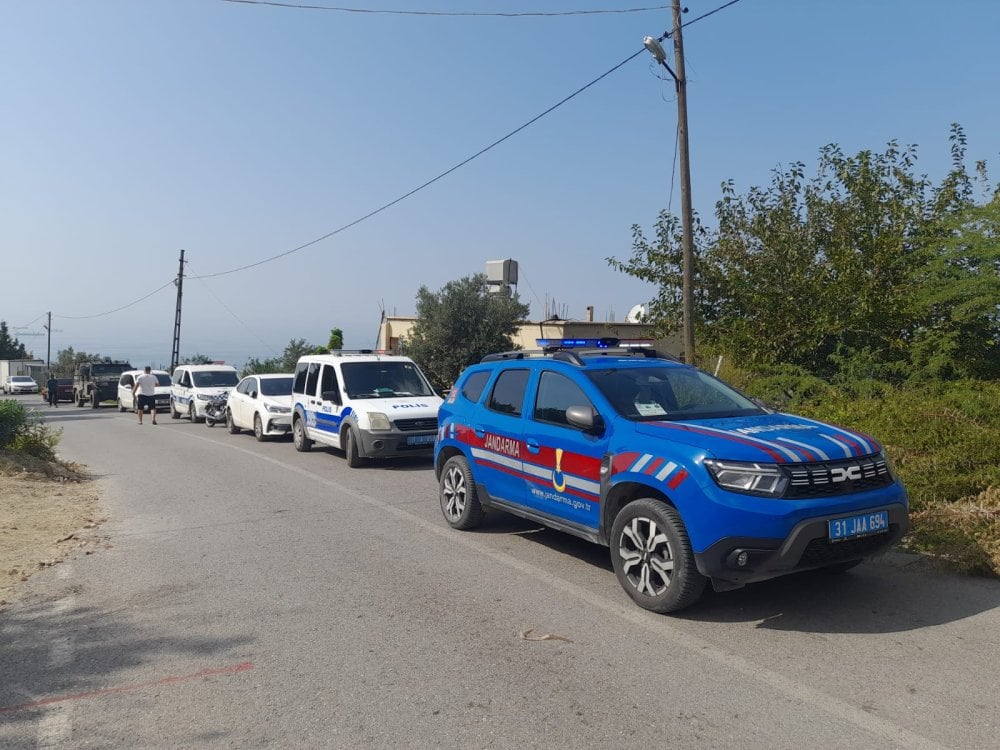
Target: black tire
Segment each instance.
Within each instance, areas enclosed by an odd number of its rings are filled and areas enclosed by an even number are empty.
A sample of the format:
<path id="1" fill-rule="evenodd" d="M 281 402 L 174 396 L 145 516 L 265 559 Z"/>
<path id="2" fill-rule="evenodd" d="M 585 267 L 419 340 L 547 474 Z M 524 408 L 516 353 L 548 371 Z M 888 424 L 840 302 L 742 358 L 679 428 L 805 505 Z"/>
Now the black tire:
<path id="1" fill-rule="evenodd" d="M 96 409 L 100 407 L 100 403 L 97 391 L 92 391 L 90 398 L 90 402 L 91 408 Z"/>
<path id="2" fill-rule="evenodd" d="M 124 413 L 126 410 L 122 403 L 120 398 L 118 398 L 117 401 L 117 405 L 119 413 Z"/>
<path id="3" fill-rule="evenodd" d="M 455 455 L 447 460 L 441 472 L 439 486 L 439 499 L 442 512 L 447 523 L 453 528 L 463 530 L 471 529 L 480 525 L 485 515 L 485 511 L 479 500 L 476 488 L 468 461 L 463 455 Z"/>
<path id="4" fill-rule="evenodd" d="M 708 580 L 698 572 L 686 530 L 677 510 L 660 500 L 645 498 L 627 504 L 615 519 L 611 529 L 610 548 L 613 567 L 620 584 L 634 601 L 642 608 L 660 613 L 674 612 L 689 606 L 699 599 Z"/>
<path id="5" fill-rule="evenodd" d="M 170 413 L 171 419 L 176 419 L 174 420 L 180 419 L 181 415 L 180 412 L 175 409 L 175 404 L 172 398 L 170 401 Z"/>
<path id="6" fill-rule="evenodd" d="M 200 418 L 197 415 L 195 406 L 193 400 L 192 401 L 189 406 L 189 417 L 192 423 L 199 423 L 204 421 L 204 417 Z"/>
<path id="7" fill-rule="evenodd" d="M 308 452 L 312 447 L 313 441 L 307 437 L 305 426 L 301 418 L 294 418 L 292 430 L 293 436 L 293 444 L 297 451 L 302 452 Z"/>
<path id="8" fill-rule="evenodd" d="M 259 442 L 263 442 L 267 440 L 267 435 L 264 433 L 263 426 L 259 413 L 255 413 L 253 427 L 254 438 Z"/>
<path id="9" fill-rule="evenodd" d="M 77 407 L 81 407 L 85 406 L 85 401 L 83 392 L 77 392 L 74 397 Z"/>
<path id="10" fill-rule="evenodd" d="M 357 435 L 352 427 L 346 427 L 341 438 L 347 464 L 350 468 L 358 468 L 364 464 L 364 459 L 361 455 L 358 442 Z"/>
<path id="11" fill-rule="evenodd" d="M 227 408 L 226 411 L 226 424 L 229 434 L 238 434 L 242 431 L 239 427 L 238 428 L 232 418 L 231 410 Z"/>

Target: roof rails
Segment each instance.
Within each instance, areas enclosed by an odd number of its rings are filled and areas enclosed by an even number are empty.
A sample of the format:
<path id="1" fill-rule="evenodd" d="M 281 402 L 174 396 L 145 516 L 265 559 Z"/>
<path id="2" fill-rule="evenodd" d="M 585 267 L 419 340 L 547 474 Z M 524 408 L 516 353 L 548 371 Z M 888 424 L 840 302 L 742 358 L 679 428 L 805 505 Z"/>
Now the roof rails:
<path id="1" fill-rule="evenodd" d="M 375 352 L 374 350 L 370 349 L 331 349 L 328 353 L 333 356 L 356 355 L 369 355 L 377 353 L 380 354 L 384 354 L 384 351 Z"/>
<path id="2" fill-rule="evenodd" d="M 628 357 L 664 359 L 675 362 L 681 362 L 680 359 L 668 353 L 662 353 L 649 347 L 610 347 L 584 348 L 574 347 L 564 348 L 556 346 L 535 350 L 518 350 L 492 354 L 482 357 L 481 363 L 506 360 L 518 360 L 542 358 L 549 357 L 554 360 L 567 362 L 580 367 L 585 364 L 582 357 Z"/>

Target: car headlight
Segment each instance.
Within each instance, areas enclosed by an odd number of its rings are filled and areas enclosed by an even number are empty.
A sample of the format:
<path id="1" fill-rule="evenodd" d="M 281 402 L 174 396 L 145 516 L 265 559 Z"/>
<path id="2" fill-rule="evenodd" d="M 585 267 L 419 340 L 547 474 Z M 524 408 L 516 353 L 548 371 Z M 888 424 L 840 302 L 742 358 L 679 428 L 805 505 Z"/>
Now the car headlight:
<path id="1" fill-rule="evenodd" d="M 782 497 L 789 481 L 785 474 L 774 464 L 725 461 L 706 459 L 703 463 L 717 484 L 724 489 L 745 494 L 773 497 Z"/>
<path id="2" fill-rule="evenodd" d="M 391 424 L 388 418 L 384 413 L 378 412 L 368 412 L 368 416 L 370 424 L 370 429 L 373 431 L 383 431 L 391 429 Z"/>
<path id="3" fill-rule="evenodd" d="M 283 406 L 265 403 L 265 408 L 268 412 L 276 414 L 287 414 L 291 412 L 291 408 Z"/>
<path id="4" fill-rule="evenodd" d="M 200 400 L 205 401 L 209 401 L 211 400 L 215 397 L 211 395 L 201 394 L 197 394 L 197 399 Z"/>

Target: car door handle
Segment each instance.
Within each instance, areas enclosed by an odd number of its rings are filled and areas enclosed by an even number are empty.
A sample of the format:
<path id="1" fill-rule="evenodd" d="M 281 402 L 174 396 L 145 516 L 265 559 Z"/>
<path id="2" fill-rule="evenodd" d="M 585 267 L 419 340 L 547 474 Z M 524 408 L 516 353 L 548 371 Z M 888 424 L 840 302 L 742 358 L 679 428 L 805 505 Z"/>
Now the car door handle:
<path id="1" fill-rule="evenodd" d="M 474 431 L 477 436 L 481 438 L 485 436 L 486 430 L 481 426 L 474 426 Z"/>
<path id="2" fill-rule="evenodd" d="M 537 440 L 529 438 L 525 441 L 528 451 L 536 454 L 540 452 L 540 446 Z"/>

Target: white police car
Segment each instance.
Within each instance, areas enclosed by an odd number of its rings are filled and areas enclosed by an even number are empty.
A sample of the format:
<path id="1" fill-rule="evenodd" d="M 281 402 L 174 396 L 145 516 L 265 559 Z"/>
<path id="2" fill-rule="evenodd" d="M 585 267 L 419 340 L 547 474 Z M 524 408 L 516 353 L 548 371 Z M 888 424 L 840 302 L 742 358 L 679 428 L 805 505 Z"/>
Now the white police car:
<path id="1" fill-rule="evenodd" d="M 239 380 L 236 369 L 232 366 L 215 364 L 197 365 L 185 364 L 177 367 L 172 377 L 170 404 L 171 418 L 178 419 L 186 414 L 193 422 L 203 422 L 205 418 L 205 408 L 209 401 L 220 394 L 228 394 L 237 384 Z"/>
<path id="2" fill-rule="evenodd" d="M 292 431 L 295 448 L 300 451 L 308 451 L 314 442 L 343 450 L 349 466 L 358 467 L 365 459 L 432 454 L 436 434 L 438 409 L 442 402 L 416 364 L 408 357 L 378 354 L 369 350 L 336 350 L 330 354 L 302 356 L 297 363 L 292 388 Z"/>

